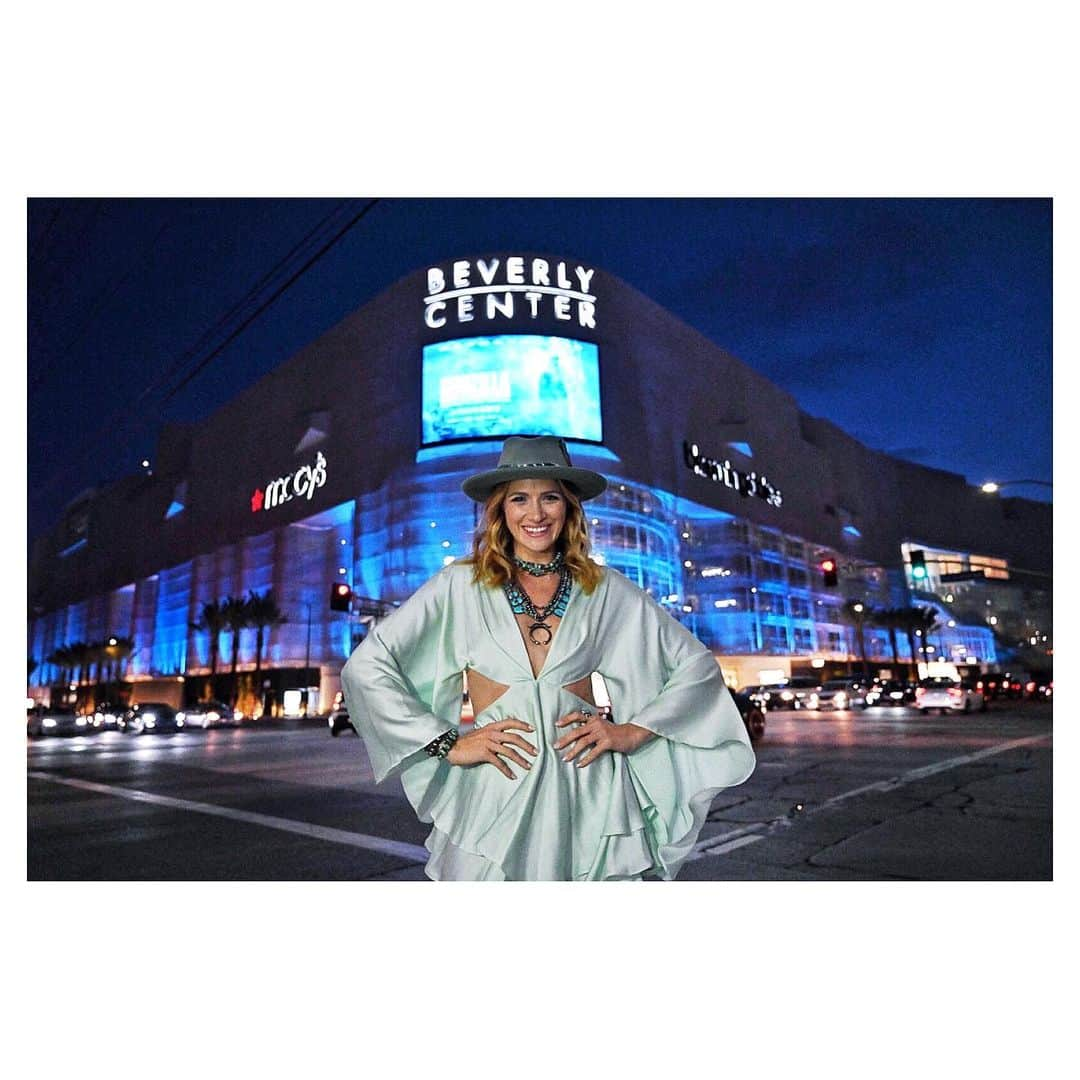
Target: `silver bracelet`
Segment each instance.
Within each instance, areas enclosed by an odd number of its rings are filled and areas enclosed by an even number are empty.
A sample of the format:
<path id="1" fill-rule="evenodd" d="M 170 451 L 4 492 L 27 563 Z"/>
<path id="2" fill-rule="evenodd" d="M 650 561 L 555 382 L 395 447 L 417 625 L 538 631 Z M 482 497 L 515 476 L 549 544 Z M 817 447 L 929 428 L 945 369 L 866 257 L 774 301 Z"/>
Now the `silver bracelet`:
<path id="1" fill-rule="evenodd" d="M 442 759 L 446 757 L 457 741 L 459 734 L 457 729 L 451 728 L 424 747 L 425 753 L 431 757 Z"/>

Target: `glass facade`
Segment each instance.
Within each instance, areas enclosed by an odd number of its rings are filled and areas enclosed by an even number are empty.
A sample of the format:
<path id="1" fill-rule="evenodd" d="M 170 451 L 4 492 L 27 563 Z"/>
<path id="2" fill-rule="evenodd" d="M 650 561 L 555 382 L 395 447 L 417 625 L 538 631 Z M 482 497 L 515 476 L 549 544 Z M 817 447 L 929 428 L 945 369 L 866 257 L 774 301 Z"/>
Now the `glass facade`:
<path id="1" fill-rule="evenodd" d="M 347 614 L 329 610 L 330 586 L 344 580 L 357 596 L 399 604 L 448 562 L 468 554 L 480 509 L 460 492 L 461 482 L 475 470 L 478 449 L 490 460 L 492 443 L 421 449 L 415 466 L 392 476 L 380 489 L 318 514 L 224 546 L 106 594 L 42 616 L 32 623 L 30 639 L 40 662 L 30 682 L 43 687 L 56 682 L 60 669 L 46 658 L 64 643 L 105 639 L 110 633 L 135 639 L 126 677 L 143 678 L 208 673 L 211 653 L 208 632 L 193 629 L 205 603 L 272 589 L 288 621 L 265 632 L 261 660 L 263 670 L 324 665 L 336 671 L 364 631 Z M 616 458 L 600 446 L 570 446 L 575 463 L 603 471 L 610 479 L 606 493 L 586 504 L 595 556 L 646 590 L 716 654 L 845 659 L 858 654 L 855 629 L 844 613 L 845 593 L 879 609 L 910 604 L 902 572 L 860 563 L 799 537 L 743 520 L 620 476 Z M 937 658 L 994 663 L 994 635 L 984 626 L 959 624 L 944 606 L 931 637 Z M 863 628 L 867 655 L 884 663 L 892 660 L 889 631 L 869 624 Z M 238 669 L 255 667 L 256 630 L 247 628 L 236 640 Z M 818 564 L 827 554 L 843 562 L 842 589 L 825 588 Z M 219 639 L 218 672 L 231 667 L 233 634 L 224 631 Z M 896 633 L 899 662 L 910 661 L 907 634 Z"/>

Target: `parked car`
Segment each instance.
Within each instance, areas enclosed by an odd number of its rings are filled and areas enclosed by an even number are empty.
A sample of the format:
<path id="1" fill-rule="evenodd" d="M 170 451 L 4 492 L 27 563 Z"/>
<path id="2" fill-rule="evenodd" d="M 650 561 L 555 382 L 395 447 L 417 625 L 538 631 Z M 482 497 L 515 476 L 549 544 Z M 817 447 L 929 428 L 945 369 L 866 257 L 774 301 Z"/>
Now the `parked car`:
<path id="1" fill-rule="evenodd" d="M 177 713 L 177 720 L 182 726 L 206 728 L 220 726 L 231 726 L 238 723 L 238 719 L 234 714 L 234 710 L 229 706 L 219 701 L 210 700 L 186 706 Z"/>
<path id="2" fill-rule="evenodd" d="M 155 702 L 144 702 L 132 706 L 125 713 L 121 723 L 121 728 L 126 734 L 139 734 L 182 730 L 185 724 L 183 719 L 178 718 L 177 710 L 165 703 Z"/>
<path id="3" fill-rule="evenodd" d="M 343 731 L 351 731 L 356 734 L 355 728 L 351 723 L 348 711 L 343 704 L 332 709 L 328 717 L 328 725 L 331 735 L 336 737 Z"/>
<path id="4" fill-rule="evenodd" d="M 742 691 L 732 691 L 732 696 L 739 710 L 748 734 L 752 742 L 756 742 L 764 735 L 766 723 L 764 710 L 753 696 Z"/>
<path id="5" fill-rule="evenodd" d="M 923 714 L 936 707 L 942 713 L 949 711 L 959 711 L 968 713 L 976 709 L 985 711 L 987 707 L 985 698 L 981 690 L 977 689 L 975 681 L 958 681 L 945 677 L 938 676 L 921 680 L 916 690 L 916 706 Z"/>
<path id="6" fill-rule="evenodd" d="M 846 678 L 826 680 L 818 689 L 811 691 L 807 697 L 805 707 L 812 710 L 832 708 L 840 710 L 866 706 L 866 691 L 864 685 L 857 680 Z"/>
<path id="7" fill-rule="evenodd" d="M 69 708 L 63 707 L 51 708 L 38 706 L 28 710 L 27 723 L 27 736 L 70 735 L 85 734 L 94 731 L 92 719 Z"/>
<path id="8" fill-rule="evenodd" d="M 899 706 L 914 704 L 916 687 L 912 684 L 899 680 L 886 680 L 877 682 L 866 690 L 866 707 L 877 706 Z"/>

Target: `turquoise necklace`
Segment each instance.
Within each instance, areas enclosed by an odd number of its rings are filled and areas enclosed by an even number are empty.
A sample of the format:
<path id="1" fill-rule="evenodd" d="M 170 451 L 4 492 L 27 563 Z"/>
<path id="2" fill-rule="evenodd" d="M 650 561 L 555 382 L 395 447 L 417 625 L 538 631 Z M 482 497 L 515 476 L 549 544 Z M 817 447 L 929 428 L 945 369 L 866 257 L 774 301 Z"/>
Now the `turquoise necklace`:
<path id="1" fill-rule="evenodd" d="M 538 608 L 514 579 L 502 586 L 514 615 L 523 614 L 533 620 L 528 629 L 529 640 L 536 646 L 546 646 L 551 643 L 553 632 L 547 621 L 552 617 L 562 617 L 567 607 L 571 592 L 572 579 L 568 569 L 560 563 L 558 570 L 560 580 L 552 599 L 547 605 Z"/>

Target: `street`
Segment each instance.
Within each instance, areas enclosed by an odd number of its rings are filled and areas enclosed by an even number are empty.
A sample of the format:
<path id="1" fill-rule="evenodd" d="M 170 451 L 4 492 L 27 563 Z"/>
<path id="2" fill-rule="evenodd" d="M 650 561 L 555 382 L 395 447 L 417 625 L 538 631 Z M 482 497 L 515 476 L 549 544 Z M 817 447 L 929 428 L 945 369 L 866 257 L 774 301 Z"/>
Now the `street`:
<path id="1" fill-rule="evenodd" d="M 138 736 L 111 733 L 28 740 L 28 880 L 427 880 L 423 872 L 427 826 L 417 822 L 396 781 L 376 787 L 361 741 L 350 733 L 332 739 L 324 723 L 313 720 L 243 728 Z M 830 713 L 770 712 L 755 771 L 747 783 L 718 795 L 698 843 L 678 880 L 1052 880 L 1052 707 L 1046 703 L 996 702 L 986 714 L 927 716 L 902 708 Z"/>

